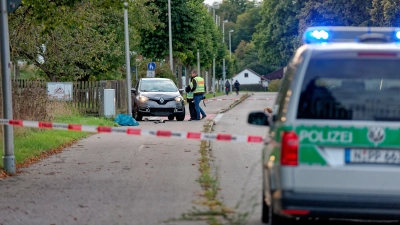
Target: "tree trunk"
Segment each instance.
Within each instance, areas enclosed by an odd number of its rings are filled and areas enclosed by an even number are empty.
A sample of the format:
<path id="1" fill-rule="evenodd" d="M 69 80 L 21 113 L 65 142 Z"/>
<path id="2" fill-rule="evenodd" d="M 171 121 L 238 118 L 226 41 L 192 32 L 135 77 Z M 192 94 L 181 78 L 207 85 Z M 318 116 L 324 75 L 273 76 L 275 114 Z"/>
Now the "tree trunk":
<path id="1" fill-rule="evenodd" d="M 19 78 L 20 74 L 20 68 L 18 64 L 18 61 L 17 64 L 15 66 L 15 72 L 14 70 L 15 74 L 15 79 L 17 80 Z"/>
<path id="2" fill-rule="evenodd" d="M 187 70 L 186 77 L 186 84 L 189 85 L 190 83 L 190 79 L 191 75 L 192 67 L 191 65 L 186 65 L 186 72 Z"/>
<path id="3" fill-rule="evenodd" d="M 213 90 L 212 79 L 213 75 L 212 77 L 212 71 L 211 66 L 208 70 L 208 85 L 207 83 L 208 87 L 208 92 L 212 92 Z"/>
<path id="4" fill-rule="evenodd" d="M 177 58 L 178 73 L 178 86 L 181 90 L 183 86 L 182 83 L 182 62 L 178 59 Z"/>

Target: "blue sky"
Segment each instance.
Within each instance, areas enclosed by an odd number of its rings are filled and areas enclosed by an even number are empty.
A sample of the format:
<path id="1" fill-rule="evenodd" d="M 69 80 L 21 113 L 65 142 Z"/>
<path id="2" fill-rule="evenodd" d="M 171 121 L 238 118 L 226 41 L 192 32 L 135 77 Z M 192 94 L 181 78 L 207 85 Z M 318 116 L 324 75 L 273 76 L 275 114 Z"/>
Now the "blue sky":
<path id="1" fill-rule="evenodd" d="M 214 2 L 218 1 L 216 2 L 221 2 L 221 0 L 204 0 L 204 3 L 210 5 L 212 5 Z"/>

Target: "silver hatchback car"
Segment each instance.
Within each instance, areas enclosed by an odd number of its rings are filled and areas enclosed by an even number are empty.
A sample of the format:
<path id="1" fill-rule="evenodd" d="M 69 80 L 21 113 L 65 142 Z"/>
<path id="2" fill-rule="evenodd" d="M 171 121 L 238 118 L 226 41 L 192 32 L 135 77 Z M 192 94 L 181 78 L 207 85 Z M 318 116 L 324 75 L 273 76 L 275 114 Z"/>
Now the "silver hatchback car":
<path id="1" fill-rule="evenodd" d="M 380 220 L 400 220 L 400 28 L 383 27 L 310 27 L 304 34 L 304 45 L 297 50 L 287 67 L 272 113 L 256 112 L 250 114 L 248 120 L 249 124 L 268 125 L 270 129 L 263 152 L 263 202 L 262 221 L 265 223 L 285 225 L 316 218 L 320 221 L 334 218 Z"/>
<path id="2" fill-rule="evenodd" d="M 164 78 L 141 78 L 132 90 L 132 112 L 134 119 L 138 121 L 142 120 L 143 116 L 167 116 L 169 120 L 173 120 L 175 118 L 179 121 L 183 121 L 185 117 L 185 112 L 184 99 L 181 94 L 185 90 L 181 89 L 178 89 L 174 82 L 170 79 Z"/>

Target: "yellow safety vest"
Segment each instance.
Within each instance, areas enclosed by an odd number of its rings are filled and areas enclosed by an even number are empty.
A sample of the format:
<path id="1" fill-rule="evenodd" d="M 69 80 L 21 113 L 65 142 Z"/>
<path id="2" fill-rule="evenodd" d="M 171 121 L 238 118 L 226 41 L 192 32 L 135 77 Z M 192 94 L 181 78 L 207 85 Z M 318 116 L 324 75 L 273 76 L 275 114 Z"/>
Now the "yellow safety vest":
<path id="1" fill-rule="evenodd" d="M 188 92 L 186 95 L 187 99 L 193 99 L 193 95 L 194 96 L 192 92 Z"/>
<path id="2" fill-rule="evenodd" d="M 197 84 L 196 88 L 193 93 L 195 94 L 198 93 L 205 93 L 205 90 L 204 79 L 200 77 L 197 76 L 193 78 L 191 84 L 190 82 L 190 87 L 193 88 L 193 79 L 195 79 Z"/>

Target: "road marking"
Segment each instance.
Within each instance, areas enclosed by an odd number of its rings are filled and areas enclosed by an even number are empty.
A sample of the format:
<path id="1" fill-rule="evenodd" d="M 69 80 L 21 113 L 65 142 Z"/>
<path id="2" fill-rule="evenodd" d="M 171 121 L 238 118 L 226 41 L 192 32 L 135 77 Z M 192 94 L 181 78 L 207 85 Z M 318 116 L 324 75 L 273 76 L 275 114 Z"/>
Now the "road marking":
<path id="1" fill-rule="evenodd" d="M 141 145 L 138 150 L 139 151 L 135 152 L 134 157 L 136 157 L 141 151 L 145 146 L 146 145 Z"/>
<path id="2" fill-rule="evenodd" d="M 214 123 L 218 123 L 221 118 L 222 118 L 224 114 L 218 114 L 214 119 Z"/>

